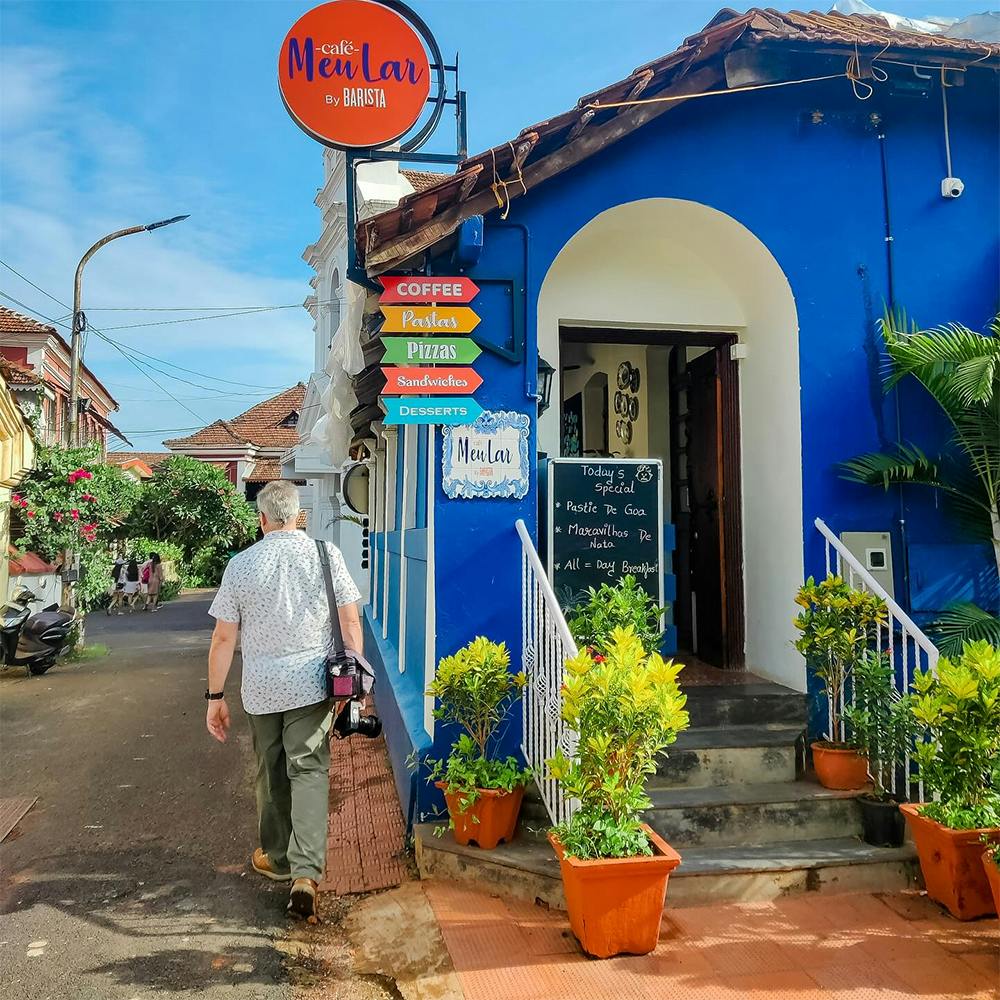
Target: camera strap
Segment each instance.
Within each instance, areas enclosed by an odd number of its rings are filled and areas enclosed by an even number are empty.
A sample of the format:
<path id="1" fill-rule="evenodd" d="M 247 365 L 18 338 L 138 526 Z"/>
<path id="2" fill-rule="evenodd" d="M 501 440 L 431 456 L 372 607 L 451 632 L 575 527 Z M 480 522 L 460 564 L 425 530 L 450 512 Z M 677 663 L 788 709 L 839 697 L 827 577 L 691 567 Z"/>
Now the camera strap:
<path id="1" fill-rule="evenodd" d="M 348 660 L 345 647 L 336 598 L 329 556 L 329 551 L 324 541 L 317 539 L 316 546 L 323 575 L 329 608 L 335 659 L 340 662 Z"/>

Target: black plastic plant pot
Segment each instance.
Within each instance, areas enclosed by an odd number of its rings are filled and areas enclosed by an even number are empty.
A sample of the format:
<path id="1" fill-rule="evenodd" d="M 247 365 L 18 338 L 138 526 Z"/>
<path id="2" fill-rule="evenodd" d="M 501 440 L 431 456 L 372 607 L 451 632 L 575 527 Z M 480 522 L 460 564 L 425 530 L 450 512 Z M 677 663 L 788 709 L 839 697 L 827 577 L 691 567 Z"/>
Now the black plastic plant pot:
<path id="1" fill-rule="evenodd" d="M 885 847 L 899 847 L 903 844 L 905 833 L 905 819 L 899 808 L 899 802 L 892 800 L 882 801 L 866 795 L 859 797 L 858 801 L 861 809 L 862 819 L 863 840 L 872 846 Z"/>

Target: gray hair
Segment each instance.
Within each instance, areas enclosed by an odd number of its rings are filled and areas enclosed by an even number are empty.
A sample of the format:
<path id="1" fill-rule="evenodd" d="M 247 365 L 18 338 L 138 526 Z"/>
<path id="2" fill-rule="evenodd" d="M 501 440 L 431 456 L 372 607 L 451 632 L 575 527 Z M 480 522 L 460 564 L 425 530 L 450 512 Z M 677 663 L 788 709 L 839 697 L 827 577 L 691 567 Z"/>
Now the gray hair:
<path id="1" fill-rule="evenodd" d="M 256 500 L 258 511 L 264 514 L 268 521 L 273 524 L 288 524 L 296 519 L 300 510 L 300 502 L 298 488 L 292 481 L 279 479 L 268 483 L 259 493 Z"/>

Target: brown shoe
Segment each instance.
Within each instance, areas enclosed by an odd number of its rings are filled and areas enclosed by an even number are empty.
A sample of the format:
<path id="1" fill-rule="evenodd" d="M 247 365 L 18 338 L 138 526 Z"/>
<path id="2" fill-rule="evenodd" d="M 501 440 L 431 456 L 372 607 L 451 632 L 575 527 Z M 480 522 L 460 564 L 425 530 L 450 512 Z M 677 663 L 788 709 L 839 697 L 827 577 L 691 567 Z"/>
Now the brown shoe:
<path id="1" fill-rule="evenodd" d="M 314 924 L 318 922 L 316 910 L 317 882 L 307 878 L 296 878 L 293 883 L 287 909 L 291 914 L 306 919 L 307 923 Z"/>
<path id="2" fill-rule="evenodd" d="M 257 873 L 273 881 L 280 882 L 287 882 L 291 880 L 291 872 L 282 873 L 275 871 L 271 864 L 269 857 L 260 847 L 254 850 L 251 861 L 251 866 Z"/>

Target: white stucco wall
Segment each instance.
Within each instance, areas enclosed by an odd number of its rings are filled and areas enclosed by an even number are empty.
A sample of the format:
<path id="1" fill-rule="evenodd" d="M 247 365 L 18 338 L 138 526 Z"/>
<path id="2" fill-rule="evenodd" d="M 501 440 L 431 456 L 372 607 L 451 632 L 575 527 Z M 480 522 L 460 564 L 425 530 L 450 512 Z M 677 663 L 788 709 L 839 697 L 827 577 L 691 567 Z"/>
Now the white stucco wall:
<path id="1" fill-rule="evenodd" d="M 792 647 L 792 598 L 803 576 L 802 483 L 797 313 L 788 282 L 770 252 L 752 233 L 729 216 L 701 204 L 673 199 L 649 199 L 620 205 L 601 214 L 574 235 L 554 260 L 540 291 L 537 316 L 539 353 L 557 368 L 552 396 L 559 399 L 559 326 L 592 326 L 653 330 L 733 332 L 747 345 L 748 357 L 740 363 L 746 660 L 748 669 L 799 690 L 806 690 L 803 661 Z M 539 419 L 539 449 L 559 454 L 559 411 L 553 406 Z"/>

